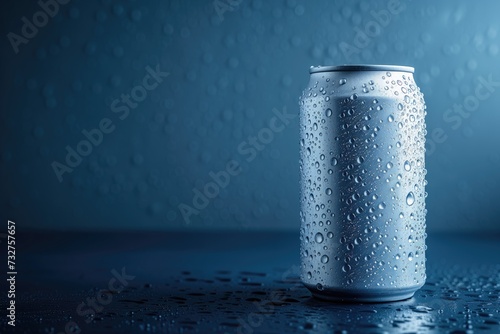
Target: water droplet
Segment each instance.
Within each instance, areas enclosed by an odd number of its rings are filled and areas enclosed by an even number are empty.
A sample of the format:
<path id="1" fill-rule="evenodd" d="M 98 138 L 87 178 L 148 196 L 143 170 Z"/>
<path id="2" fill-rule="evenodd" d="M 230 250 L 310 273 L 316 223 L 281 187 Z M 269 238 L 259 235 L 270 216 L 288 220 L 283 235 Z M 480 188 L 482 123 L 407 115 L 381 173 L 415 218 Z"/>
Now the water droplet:
<path id="1" fill-rule="evenodd" d="M 388 117 L 388 121 L 391 122 L 395 121 L 394 120 L 394 119 L 393 115 L 389 115 Z"/>
<path id="2" fill-rule="evenodd" d="M 322 284 L 321 283 L 317 283 L 316 288 L 317 290 L 322 291 L 324 290 L 324 288 Z"/>
<path id="3" fill-rule="evenodd" d="M 351 222 L 355 219 L 355 215 L 353 213 L 349 213 L 347 216 L 347 220 Z"/>
<path id="4" fill-rule="evenodd" d="M 360 157 L 357 158 L 357 163 L 360 164 L 364 162 L 364 158 L 360 156 Z"/>
<path id="5" fill-rule="evenodd" d="M 392 162 L 388 162 L 386 165 L 387 168 L 390 169 L 393 167 L 393 166 Z"/>
<path id="6" fill-rule="evenodd" d="M 310 279 L 312 278 L 312 276 L 311 272 L 307 272 L 307 278 Z"/>
<path id="7" fill-rule="evenodd" d="M 315 235 L 315 241 L 318 243 L 322 243 L 324 239 L 323 234 L 319 232 Z"/>
<path id="8" fill-rule="evenodd" d="M 337 165 L 338 161 L 337 158 L 333 157 L 331 160 L 331 165 L 333 166 Z"/>
<path id="9" fill-rule="evenodd" d="M 329 257 L 327 255 L 323 255 L 321 258 L 321 262 L 323 263 L 327 263 L 329 261 Z"/>
<path id="10" fill-rule="evenodd" d="M 343 85 L 347 83 L 347 80 L 344 78 L 343 78 L 339 80 L 339 85 Z"/>
<path id="11" fill-rule="evenodd" d="M 409 192 L 406 198 L 406 202 L 409 206 L 413 205 L 414 201 L 415 203 L 415 198 L 413 192 Z"/>
<path id="12" fill-rule="evenodd" d="M 413 311 L 419 313 L 428 313 L 428 312 L 433 310 L 433 308 L 421 305 L 416 305 L 418 306 L 412 307 L 412 309 Z"/>
<path id="13" fill-rule="evenodd" d="M 331 195 L 332 193 L 332 189 L 331 188 L 327 188 L 325 191 L 325 192 L 327 195 Z"/>
<path id="14" fill-rule="evenodd" d="M 328 238 L 333 238 L 334 234 L 332 232 L 328 232 L 327 235 Z"/>
<path id="15" fill-rule="evenodd" d="M 381 202 L 378 206 L 378 208 L 382 210 L 385 209 L 386 205 L 384 202 Z"/>
<path id="16" fill-rule="evenodd" d="M 404 163 L 404 168 L 406 171 L 410 171 L 411 169 L 411 165 L 409 161 L 407 159 Z"/>
<path id="17" fill-rule="evenodd" d="M 345 263 L 342 267 L 343 272 L 347 272 L 350 271 L 351 267 L 350 265 L 346 263 L 346 265 Z"/>
<path id="18" fill-rule="evenodd" d="M 325 115 L 328 117 L 332 116 L 332 111 L 329 107 L 327 110 L 326 108 Z"/>
<path id="19" fill-rule="evenodd" d="M 408 255 L 408 260 L 411 261 L 413 260 L 413 254 L 411 251 Z"/>
<path id="20" fill-rule="evenodd" d="M 404 107 L 402 103 L 399 103 L 398 106 L 398 110 L 403 110 Z"/>

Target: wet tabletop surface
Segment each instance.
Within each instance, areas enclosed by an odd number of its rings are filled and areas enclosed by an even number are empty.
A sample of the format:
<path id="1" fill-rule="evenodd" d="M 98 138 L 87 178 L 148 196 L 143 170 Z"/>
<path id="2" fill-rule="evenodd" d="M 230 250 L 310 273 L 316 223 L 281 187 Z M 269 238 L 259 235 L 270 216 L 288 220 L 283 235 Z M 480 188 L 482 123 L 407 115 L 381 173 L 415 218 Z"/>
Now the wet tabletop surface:
<path id="1" fill-rule="evenodd" d="M 427 283 L 410 300 L 380 304 L 357 304 L 325 302 L 314 299 L 299 281 L 299 233 L 256 232 L 136 233 L 38 233 L 17 234 L 16 328 L 14 332 L 3 313 L 0 322 L 0 332 L 31 333 L 356 333 L 500 333 L 500 235 L 446 234 L 430 235 L 427 240 Z M 2 278 L 2 293 L 7 289 Z M 5 310 L 5 297 L 1 308 Z"/>

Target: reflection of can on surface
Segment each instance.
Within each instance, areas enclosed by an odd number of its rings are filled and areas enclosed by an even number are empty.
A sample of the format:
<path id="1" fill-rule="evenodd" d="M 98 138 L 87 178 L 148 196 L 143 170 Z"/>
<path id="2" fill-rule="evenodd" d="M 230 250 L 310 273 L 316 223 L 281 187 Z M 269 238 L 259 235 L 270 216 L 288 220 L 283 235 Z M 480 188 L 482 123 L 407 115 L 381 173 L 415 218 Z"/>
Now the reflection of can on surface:
<path id="1" fill-rule="evenodd" d="M 426 129 L 424 117 L 426 113 L 423 95 L 413 80 L 413 68 L 401 66 L 366 65 L 311 67 L 310 83 L 300 98 L 301 231 L 301 279 L 309 290 L 319 298 L 335 300 L 369 301 L 373 302 L 399 300 L 411 297 L 425 282 L 425 196 L 425 180 L 424 149 Z"/>

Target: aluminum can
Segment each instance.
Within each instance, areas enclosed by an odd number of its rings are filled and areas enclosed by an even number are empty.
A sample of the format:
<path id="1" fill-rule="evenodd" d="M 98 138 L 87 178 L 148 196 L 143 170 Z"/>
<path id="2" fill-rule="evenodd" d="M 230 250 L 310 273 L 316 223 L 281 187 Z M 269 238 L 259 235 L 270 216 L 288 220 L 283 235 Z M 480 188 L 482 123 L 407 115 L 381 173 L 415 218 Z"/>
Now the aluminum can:
<path id="1" fill-rule="evenodd" d="M 425 122 L 426 108 L 422 93 L 413 79 L 413 67 L 386 65 L 343 65 L 311 67 L 309 84 L 299 99 L 300 111 L 301 260 L 301 280 L 314 296 L 328 300 L 370 302 L 385 302 L 410 298 L 425 282 L 426 196 L 425 141 L 426 129 Z"/>

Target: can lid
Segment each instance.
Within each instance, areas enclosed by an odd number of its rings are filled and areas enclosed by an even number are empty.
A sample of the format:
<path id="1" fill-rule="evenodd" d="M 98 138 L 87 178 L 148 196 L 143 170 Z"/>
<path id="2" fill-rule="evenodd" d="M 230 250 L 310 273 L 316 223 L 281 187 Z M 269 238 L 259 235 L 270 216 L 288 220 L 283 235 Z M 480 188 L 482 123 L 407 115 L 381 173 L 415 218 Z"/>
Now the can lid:
<path id="1" fill-rule="evenodd" d="M 328 66 L 311 66 L 310 73 L 325 72 L 348 71 L 390 71 L 405 72 L 414 73 L 414 68 L 409 66 L 391 65 L 382 65 L 360 64 L 344 64 L 346 65 Z"/>

